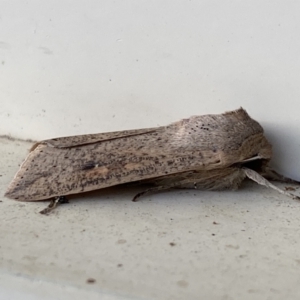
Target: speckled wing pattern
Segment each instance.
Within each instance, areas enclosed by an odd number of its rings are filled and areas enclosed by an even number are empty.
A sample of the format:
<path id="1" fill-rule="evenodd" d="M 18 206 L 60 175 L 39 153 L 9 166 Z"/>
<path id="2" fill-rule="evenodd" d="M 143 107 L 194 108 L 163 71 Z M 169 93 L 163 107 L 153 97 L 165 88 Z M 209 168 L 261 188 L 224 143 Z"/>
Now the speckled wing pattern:
<path id="1" fill-rule="evenodd" d="M 39 145 L 42 143 L 53 147 L 60 148 L 66 148 L 71 147 L 82 146 L 88 144 L 111 140 L 123 137 L 127 137 L 137 135 L 144 134 L 152 132 L 156 130 L 156 128 L 148 128 L 144 129 L 129 130 L 112 132 L 104 133 L 90 134 L 74 136 L 55 138 L 39 142 L 33 145 L 31 151 L 35 149 Z"/>
<path id="2" fill-rule="evenodd" d="M 218 115 L 212 115 L 194 116 L 165 126 L 154 128 L 68 137 L 46 140 L 35 144 L 12 181 L 6 193 L 7 197 L 23 201 L 34 201 L 46 199 L 57 196 L 79 193 L 130 182 L 160 178 L 184 172 L 222 169 L 255 156 L 267 160 L 271 159 L 271 146 L 264 136 L 262 127 L 255 121 L 242 108 L 237 110 Z"/>

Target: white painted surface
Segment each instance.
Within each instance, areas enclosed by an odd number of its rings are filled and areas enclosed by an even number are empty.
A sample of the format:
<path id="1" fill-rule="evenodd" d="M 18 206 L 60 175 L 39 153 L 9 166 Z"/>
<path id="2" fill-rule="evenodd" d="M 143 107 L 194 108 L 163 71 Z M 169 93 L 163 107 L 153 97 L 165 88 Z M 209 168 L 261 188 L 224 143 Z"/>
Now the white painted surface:
<path id="1" fill-rule="evenodd" d="M 211 192 L 188 190 L 177 190 L 145 196 L 135 203 L 130 200 L 142 188 L 113 188 L 69 197 L 70 203 L 59 207 L 48 216 L 37 213 L 48 204 L 44 202 L 27 203 L 8 199 L 1 196 L 0 211 L 1 224 L 0 229 L 1 250 L 0 263 L 0 299 L 22 300 L 51 299 L 73 300 L 151 299 L 171 300 L 192 299 L 242 299 L 247 300 L 258 299 L 265 300 L 300 299 L 299 285 L 300 245 L 299 239 L 300 203 L 275 192 L 254 184 L 246 184 L 238 191 Z M 31 144 L 0 139 L 0 163 L 1 167 L 0 192 L 2 196 L 17 169 L 16 162 L 21 161 Z M 88 277 L 95 279 L 95 284 L 87 284 Z"/>
<path id="2" fill-rule="evenodd" d="M 300 3 L 296 1 L 188 1 L 171 0 L 155 1 L 20 1 L 3 2 L 0 12 L 0 97 L 1 105 L 0 112 L 1 122 L 0 133 L 22 138 L 42 139 L 50 137 L 163 125 L 194 114 L 219 113 L 242 106 L 264 126 L 274 147 L 276 167 L 288 175 L 300 179 L 299 140 L 299 110 L 300 86 L 298 80 L 300 69 L 300 58 L 299 17 Z"/>
<path id="3" fill-rule="evenodd" d="M 16 1 L 3 1 L 0 5 L 0 134 L 25 139 L 44 139 L 50 137 L 163 125 L 194 114 L 219 113 L 242 106 L 265 127 L 267 136 L 274 146 L 274 166 L 280 171 L 300 181 L 299 134 L 300 85 L 298 81 L 300 66 L 299 10 L 300 5 L 298 1 L 150 1 L 53 1 Z M 82 264 L 74 271 L 76 264 L 80 264 L 80 252 L 85 242 L 91 248 L 90 240 L 83 242 L 80 230 L 93 228 L 91 235 L 100 242 L 105 231 L 98 232 L 94 227 L 97 222 L 106 228 L 119 227 L 111 237 L 111 246 L 118 240 L 122 228 L 141 235 L 143 247 L 128 249 L 133 265 L 138 264 L 141 271 L 134 272 L 129 268 L 113 285 L 113 276 L 109 275 L 110 288 L 123 291 L 131 276 L 149 283 L 147 288 L 176 291 L 193 291 L 195 296 L 199 288 L 198 273 L 203 285 L 203 295 L 213 291 L 217 300 L 231 294 L 239 286 L 249 283 L 249 294 L 258 292 L 261 297 L 278 293 L 279 300 L 289 292 L 296 294 L 299 258 L 296 252 L 299 220 L 298 207 L 284 198 L 276 201 L 262 193 L 263 189 L 256 188 L 256 195 L 249 187 L 249 194 L 203 194 L 213 201 L 205 205 L 192 192 L 187 195 L 191 206 L 182 203 L 182 195 L 172 194 L 172 205 L 167 201 L 168 195 L 136 206 L 133 213 L 131 203 L 122 200 L 117 191 L 109 200 L 96 204 L 97 211 L 90 208 L 81 215 L 87 204 L 79 202 L 75 213 L 72 207 L 64 209 L 52 217 L 43 219 L 38 215 L 32 218 L 32 204 L 16 210 L 20 204 L 6 200 L 3 204 L 6 222 L 0 233 L 6 238 L 2 248 L 6 251 L 4 262 L 16 272 L 35 274 L 41 275 L 56 258 L 58 266 L 51 274 L 57 276 L 68 264 L 60 259 L 75 249 L 76 263 L 72 259 L 71 268 L 77 283 L 84 281 Z M 25 155 L 22 151 L 8 150 L 19 155 L 7 155 L 2 165 L 7 167 L 7 157 L 11 168 L 3 180 L 3 191 Z M 27 262 L 21 251 L 20 243 L 37 258 L 47 250 L 50 242 L 57 243 L 60 251 L 50 248 L 49 261 L 37 263 Z M 59 217 L 65 231 L 69 226 L 76 243 L 64 239 L 60 233 L 48 233 Z M 210 240 L 210 229 L 219 228 L 210 225 L 217 218 L 224 225 L 221 240 Z M 115 225 L 120 204 L 131 217 L 132 227 L 128 228 L 125 216 Z M 164 282 L 172 274 L 171 266 L 162 262 L 170 256 L 178 271 L 169 285 Z M 244 221 L 257 242 L 250 241 L 239 232 Z M 41 235 L 47 231 L 47 240 L 36 242 L 31 235 L 35 227 Z M 108 257 L 104 255 L 104 264 L 112 272 L 110 261 L 117 261 L 117 253 Z M 93 251 L 85 248 L 88 253 L 88 270 L 94 270 Z M 179 238 L 179 247 L 167 247 L 174 237 Z M 160 226 L 169 232 L 168 238 L 159 236 Z M 171 214 L 179 219 L 175 226 L 168 218 Z M 190 254 L 196 240 L 199 254 Z M 193 230 L 193 239 L 185 231 L 190 225 Z M 159 276 L 156 268 L 164 266 L 163 276 Z M 232 252 L 226 248 L 227 244 L 240 249 Z M 205 224 L 207 209 L 212 217 Z M 20 238 L 34 242 L 33 248 Z M 247 259 L 240 262 L 239 255 L 247 255 Z M 251 214 L 241 213 L 249 206 Z M 153 249 L 147 250 L 147 245 L 156 245 Z M 162 259 L 152 264 L 156 256 Z M 75 226 L 80 215 L 79 229 Z M 69 220 L 63 221 L 67 211 Z M 130 243 L 138 243 L 135 236 Z M 188 282 L 188 289 L 180 282 Z M 207 239 L 209 247 L 202 245 Z M 133 254 L 139 255 L 136 263 Z M 280 275 L 285 274 L 286 282 Z"/>

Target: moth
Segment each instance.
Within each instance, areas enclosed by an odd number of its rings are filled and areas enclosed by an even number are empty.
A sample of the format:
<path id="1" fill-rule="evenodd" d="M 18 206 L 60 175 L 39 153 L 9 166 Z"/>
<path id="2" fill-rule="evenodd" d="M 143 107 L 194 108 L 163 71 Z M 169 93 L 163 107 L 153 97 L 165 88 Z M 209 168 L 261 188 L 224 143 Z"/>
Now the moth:
<path id="1" fill-rule="evenodd" d="M 41 141 L 33 145 L 27 157 L 7 189 L 5 196 L 20 201 L 35 201 L 47 199 L 52 199 L 50 206 L 41 212 L 46 214 L 59 203 L 66 201 L 65 196 L 132 182 L 151 184 L 150 188 L 136 195 L 133 200 L 146 193 L 175 188 L 188 188 L 210 190 L 237 189 L 246 177 L 258 183 L 273 189 L 294 199 L 300 200 L 297 196 L 272 184 L 269 180 L 273 180 L 291 183 L 300 183 L 277 173 L 268 165 L 272 155 L 272 147 L 264 135 L 263 129 L 259 123 L 251 118 L 244 109 L 240 109 L 221 114 L 193 116 L 168 125 L 159 127 L 56 138 Z"/>

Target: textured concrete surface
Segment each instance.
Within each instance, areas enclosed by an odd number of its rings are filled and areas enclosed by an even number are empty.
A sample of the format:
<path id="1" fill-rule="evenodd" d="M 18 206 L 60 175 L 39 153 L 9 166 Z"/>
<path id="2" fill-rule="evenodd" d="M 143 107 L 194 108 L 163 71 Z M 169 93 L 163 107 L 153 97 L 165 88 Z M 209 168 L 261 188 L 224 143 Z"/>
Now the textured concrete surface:
<path id="1" fill-rule="evenodd" d="M 132 196 L 141 189 L 134 187 L 109 189 L 70 197 L 70 204 L 62 205 L 47 217 L 37 213 L 46 206 L 46 202 L 25 203 L 4 198 L 5 189 L 30 147 L 31 143 L 1 138 L 0 151 L 1 166 L 0 177 L 1 199 L 0 256 L 0 299 L 100 299 L 149 299 L 299 299 L 300 267 L 300 203 L 249 182 L 236 192 L 206 192 L 190 190 L 175 190 L 170 192 L 146 196 L 136 203 L 131 202 Z"/>

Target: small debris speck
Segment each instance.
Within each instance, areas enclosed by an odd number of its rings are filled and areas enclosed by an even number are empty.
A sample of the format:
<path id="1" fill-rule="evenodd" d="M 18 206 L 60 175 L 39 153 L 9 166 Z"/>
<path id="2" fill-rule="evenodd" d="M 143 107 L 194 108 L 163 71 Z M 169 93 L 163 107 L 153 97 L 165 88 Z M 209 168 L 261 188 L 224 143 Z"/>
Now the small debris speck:
<path id="1" fill-rule="evenodd" d="M 117 241 L 117 244 L 125 244 L 127 241 L 125 239 L 121 239 Z"/>
<path id="2" fill-rule="evenodd" d="M 97 281 L 93 278 L 88 278 L 86 281 L 86 283 L 91 284 L 95 283 Z"/>
<path id="3" fill-rule="evenodd" d="M 294 187 L 288 186 L 284 188 L 286 189 L 284 190 L 289 191 L 295 191 L 296 189 Z"/>

